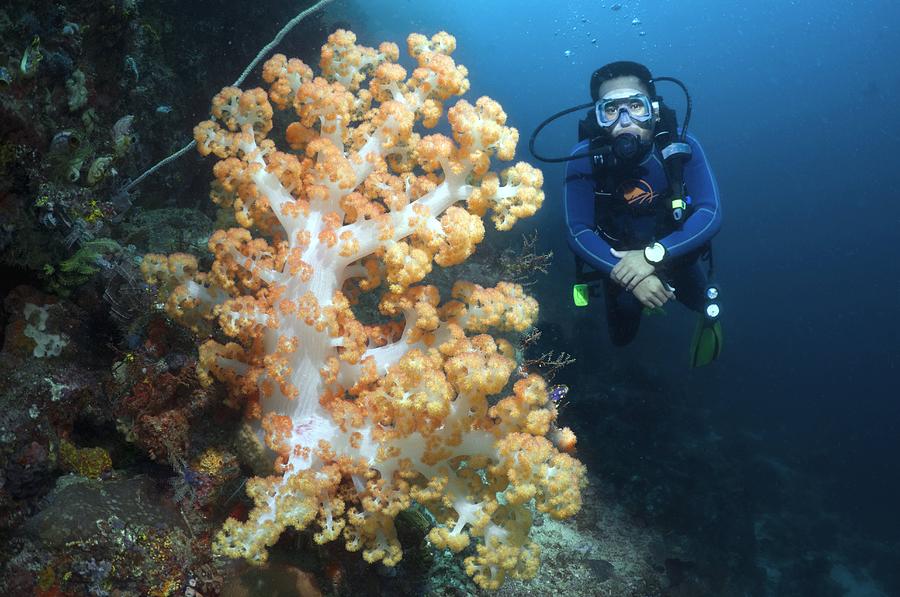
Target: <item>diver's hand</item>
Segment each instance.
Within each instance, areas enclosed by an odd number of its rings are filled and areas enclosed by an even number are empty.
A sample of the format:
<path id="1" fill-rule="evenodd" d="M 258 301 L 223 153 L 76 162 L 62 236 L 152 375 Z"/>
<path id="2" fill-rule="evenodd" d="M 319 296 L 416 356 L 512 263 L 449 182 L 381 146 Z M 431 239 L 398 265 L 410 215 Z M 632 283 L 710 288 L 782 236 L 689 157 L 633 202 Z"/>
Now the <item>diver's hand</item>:
<path id="1" fill-rule="evenodd" d="M 670 291 L 656 275 L 651 274 L 645 278 L 634 288 L 633 293 L 636 298 L 647 308 L 655 308 L 662 307 L 666 302 L 675 297 L 674 292 Z"/>
<path id="2" fill-rule="evenodd" d="M 655 273 L 655 267 L 646 260 L 642 250 L 622 251 L 611 249 L 611 253 L 620 260 L 612 270 L 611 274 L 611 278 L 627 290 L 632 291 L 646 278 Z"/>

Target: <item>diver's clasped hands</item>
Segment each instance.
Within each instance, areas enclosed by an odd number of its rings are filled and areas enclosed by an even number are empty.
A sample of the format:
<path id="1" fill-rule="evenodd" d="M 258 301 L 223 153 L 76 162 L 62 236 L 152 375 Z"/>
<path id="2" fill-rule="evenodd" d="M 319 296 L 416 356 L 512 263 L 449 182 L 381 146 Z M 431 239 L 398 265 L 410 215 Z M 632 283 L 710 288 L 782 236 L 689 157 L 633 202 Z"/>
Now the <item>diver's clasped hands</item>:
<path id="1" fill-rule="evenodd" d="M 618 251 L 611 248 L 611 253 L 620 260 L 611 271 L 611 279 L 630 292 L 634 290 L 645 278 L 655 273 L 655 266 L 647 261 L 643 251 L 636 250 L 626 251 Z"/>
<path id="2" fill-rule="evenodd" d="M 673 291 L 655 275 L 653 273 L 642 280 L 633 290 L 633 295 L 646 307 L 651 309 L 661 307 L 669 300 L 675 296 Z"/>
<path id="3" fill-rule="evenodd" d="M 620 260 L 611 273 L 611 278 L 630 292 L 647 308 L 654 308 L 661 307 L 676 295 L 655 274 L 656 268 L 645 259 L 643 251 L 618 251 L 611 249 L 612 254 Z"/>

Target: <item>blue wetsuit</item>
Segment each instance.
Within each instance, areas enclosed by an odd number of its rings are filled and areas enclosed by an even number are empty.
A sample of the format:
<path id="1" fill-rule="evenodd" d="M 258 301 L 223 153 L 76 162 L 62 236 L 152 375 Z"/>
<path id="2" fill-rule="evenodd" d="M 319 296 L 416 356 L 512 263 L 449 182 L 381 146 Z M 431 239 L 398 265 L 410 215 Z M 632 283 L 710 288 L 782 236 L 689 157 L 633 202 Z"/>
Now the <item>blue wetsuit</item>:
<path id="1" fill-rule="evenodd" d="M 595 182 L 589 157 L 567 162 L 564 196 L 568 244 L 574 254 L 589 266 L 605 275 L 604 284 L 609 332 L 614 345 L 628 344 L 637 333 L 643 306 L 634 296 L 608 277 L 618 261 L 609 250 L 640 250 L 654 242 L 659 242 L 667 249 L 666 260 L 657 269 L 657 276 L 675 288 L 676 298 L 692 310 L 702 311 L 705 301 L 703 294 L 708 280 L 698 260 L 708 243 L 721 227 L 722 215 L 717 184 L 702 148 L 695 138 L 688 135 L 687 140 L 692 149 L 692 157 L 684 166 L 684 181 L 691 199 L 689 215 L 678 229 L 672 225 L 670 211 L 666 203 L 668 185 L 662 162 L 656 151 L 651 151 L 638 166 L 611 179 L 612 184 L 599 198 L 595 197 Z M 589 143 L 585 140 L 575 146 L 570 155 L 586 151 Z M 602 212 L 597 214 L 598 201 Z"/>

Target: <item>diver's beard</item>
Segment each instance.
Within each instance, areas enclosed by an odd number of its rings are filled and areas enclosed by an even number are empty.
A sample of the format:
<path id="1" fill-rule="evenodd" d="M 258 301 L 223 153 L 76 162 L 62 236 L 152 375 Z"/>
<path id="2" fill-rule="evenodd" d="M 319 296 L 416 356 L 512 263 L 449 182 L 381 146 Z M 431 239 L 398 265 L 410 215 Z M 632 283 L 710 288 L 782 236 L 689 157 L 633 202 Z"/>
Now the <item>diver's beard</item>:
<path id="1" fill-rule="evenodd" d="M 632 134 L 640 138 L 642 143 L 649 143 L 653 136 L 653 130 L 652 126 L 645 127 L 635 122 L 631 122 L 627 127 L 618 128 L 614 127 L 609 133 L 612 140 L 623 134 Z"/>

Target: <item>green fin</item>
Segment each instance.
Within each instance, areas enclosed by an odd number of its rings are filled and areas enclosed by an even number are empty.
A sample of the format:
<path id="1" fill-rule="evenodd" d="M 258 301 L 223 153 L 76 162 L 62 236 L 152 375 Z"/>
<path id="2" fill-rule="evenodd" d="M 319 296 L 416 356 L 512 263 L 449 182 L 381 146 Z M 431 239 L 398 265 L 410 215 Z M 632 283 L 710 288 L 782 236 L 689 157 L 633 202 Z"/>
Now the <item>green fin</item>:
<path id="1" fill-rule="evenodd" d="M 722 345 L 722 331 L 721 324 L 718 320 L 710 321 L 705 317 L 701 316 L 696 327 L 691 347 L 691 366 L 695 368 L 706 365 L 717 359 L 721 351 Z"/>
<path id="2" fill-rule="evenodd" d="M 573 301 L 576 306 L 581 307 L 587 306 L 589 301 L 589 289 L 587 284 L 575 284 L 573 287 Z"/>
<path id="3" fill-rule="evenodd" d="M 667 315 L 666 310 L 662 307 L 656 307 L 650 308 L 645 306 L 642 313 L 646 316 L 663 315 Z"/>

